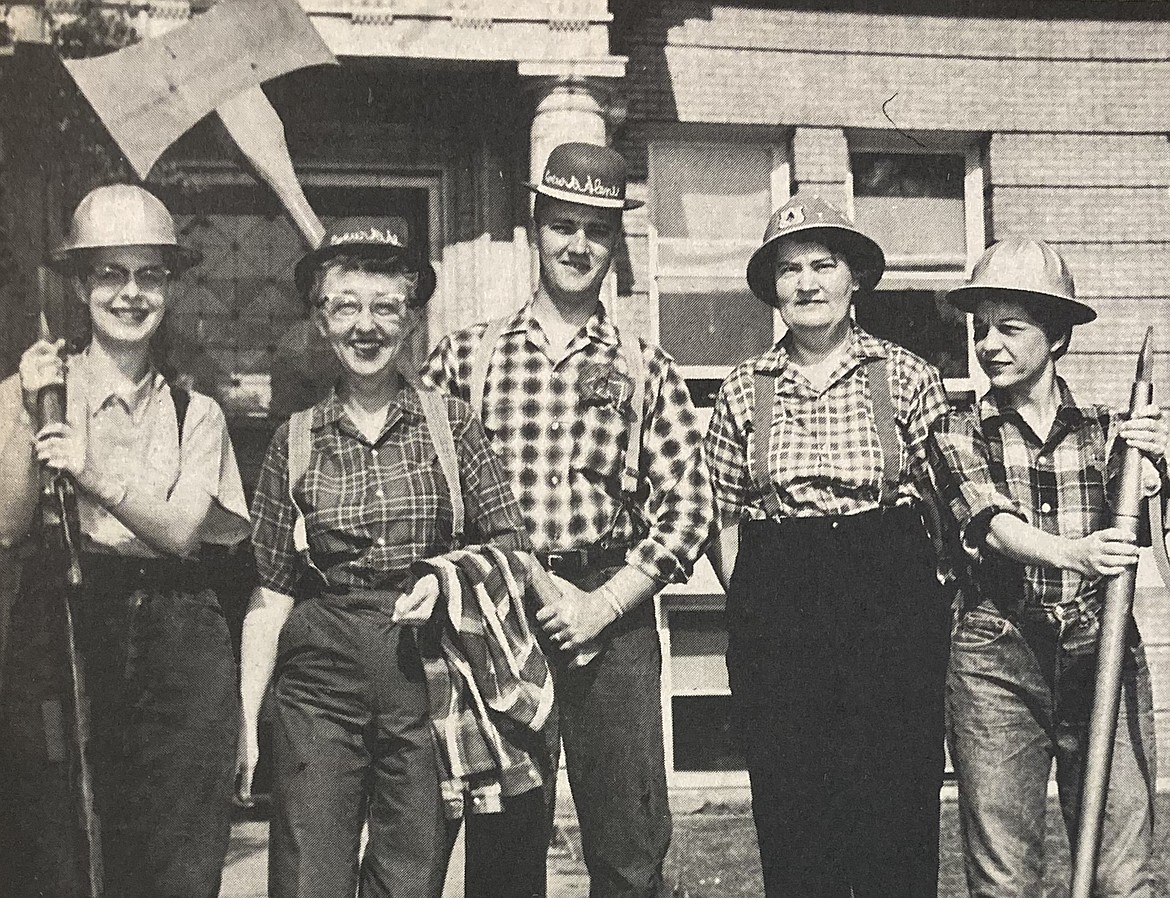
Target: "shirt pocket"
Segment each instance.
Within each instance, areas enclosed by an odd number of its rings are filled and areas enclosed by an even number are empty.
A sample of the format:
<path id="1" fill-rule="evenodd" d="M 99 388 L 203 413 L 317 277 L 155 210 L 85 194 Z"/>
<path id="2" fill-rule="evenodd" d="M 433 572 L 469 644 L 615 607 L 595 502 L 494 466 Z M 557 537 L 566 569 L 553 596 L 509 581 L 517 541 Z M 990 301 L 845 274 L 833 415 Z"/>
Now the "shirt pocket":
<path id="1" fill-rule="evenodd" d="M 628 419 L 628 410 L 620 409 L 613 404 L 597 405 L 579 403 L 576 418 L 571 429 L 570 468 L 591 482 L 598 485 L 610 483 L 616 491 L 624 465 L 624 458 L 632 424 Z"/>

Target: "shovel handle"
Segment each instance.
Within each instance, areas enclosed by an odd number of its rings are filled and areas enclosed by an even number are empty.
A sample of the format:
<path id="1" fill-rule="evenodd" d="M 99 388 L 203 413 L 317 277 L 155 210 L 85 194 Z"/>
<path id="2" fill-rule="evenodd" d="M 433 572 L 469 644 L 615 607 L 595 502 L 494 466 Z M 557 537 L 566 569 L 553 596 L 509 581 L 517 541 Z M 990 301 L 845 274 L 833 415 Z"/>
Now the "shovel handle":
<path id="1" fill-rule="evenodd" d="M 217 107 L 216 111 L 225 128 L 258 175 L 272 188 L 310 248 L 317 249 L 324 235 L 324 227 L 308 201 L 293 168 L 287 145 L 282 121 L 259 86 L 253 86 Z"/>

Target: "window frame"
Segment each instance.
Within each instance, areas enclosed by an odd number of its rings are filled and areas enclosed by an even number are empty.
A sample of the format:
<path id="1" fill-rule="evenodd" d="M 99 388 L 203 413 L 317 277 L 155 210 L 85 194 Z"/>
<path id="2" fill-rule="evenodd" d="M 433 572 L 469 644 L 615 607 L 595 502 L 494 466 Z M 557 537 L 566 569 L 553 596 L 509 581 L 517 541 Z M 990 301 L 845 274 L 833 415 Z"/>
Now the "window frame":
<path id="1" fill-rule="evenodd" d="M 709 146 L 763 149 L 771 156 L 769 216 L 792 196 L 792 130 L 741 128 L 662 129 L 647 141 L 647 185 L 650 202 L 654 202 L 658 189 L 655 156 L 662 148 L 670 146 Z M 660 248 L 664 245 L 683 245 L 690 242 L 684 238 L 665 238 L 660 236 L 652 211 L 647 217 L 650 322 L 652 341 L 660 343 L 661 279 L 695 277 L 716 279 L 725 278 L 741 287 L 746 276 L 744 267 L 723 270 L 700 266 L 681 266 L 662 271 Z M 681 374 L 686 380 L 699 379 L 722 380 L 735 365 L 690 365 L 676 359 Z M 708 246 L 747 247 L 748 241 L 705 239 Z M 777 310 L 772 309 L 772 343 L 783 326 Z M 705 429 L 710 411 L 699 408 L 701 424 Z M 758 245 L 758 238 L 750 243 L 753 252 Z M 762 235 L 766 221 L 762 221 L 759 228 Z"/>
<path id="2" fill-rule="evenodd" d="M 955 132 L 921 132 L 848 130 L 846 134 L 846 212 L 855 221 L 854 185 L 852 162 L 853 153 L 872 153 L 914 155 L 962 155 L 964 159 L 964 185 L 965 263 L 962 269 L 916 265 L 894 257 L 875 293 L 893 289 L 934 291 L 951 289 L 965 282 L 987 245 L 987 200 L 986 135 Z M 968 375 L 964 377 L 945 377 L 944 384 L 949 396 L 980 395 L 990 386 L 975 356 L 972 315 L 966 313 Z"/>

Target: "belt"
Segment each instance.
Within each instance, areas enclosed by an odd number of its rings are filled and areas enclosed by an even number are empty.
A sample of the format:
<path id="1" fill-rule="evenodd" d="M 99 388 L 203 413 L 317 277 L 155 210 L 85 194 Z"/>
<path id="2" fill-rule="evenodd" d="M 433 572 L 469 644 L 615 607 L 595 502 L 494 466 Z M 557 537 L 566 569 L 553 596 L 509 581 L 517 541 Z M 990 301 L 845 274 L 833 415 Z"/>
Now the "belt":
<path id="1" fill-rule="evenodd" d="M 172 557 L 152 557 L 124 556 L 111 553 L 85 552 L 82 556 L 82 569 L 84 577 L 96 586 L 133 588 L 145 586 L 161 589 L 177 589 L 195 592 L 214 582 L 214 571 L 207 565 L 198 560 Z"/>
<path id="2" fill-rule="evenodd" d="M 578 575 L 587 571 L 624 565 L 628 547 L 624 546 L 596 545 L 568 549 L 534 552 L 535 556 L 545 569 L 559 575 Z"/>

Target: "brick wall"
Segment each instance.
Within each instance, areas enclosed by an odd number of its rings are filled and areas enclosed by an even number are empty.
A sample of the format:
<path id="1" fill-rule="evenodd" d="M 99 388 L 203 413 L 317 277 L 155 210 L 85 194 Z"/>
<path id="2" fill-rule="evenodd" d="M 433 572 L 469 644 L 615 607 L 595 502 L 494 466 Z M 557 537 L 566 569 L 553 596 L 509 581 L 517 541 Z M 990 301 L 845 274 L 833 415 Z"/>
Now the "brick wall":
<path id="1" fill-rule="evenodd" d="M 1053 243 L 1073 267 L 1079 294 L 1100 311 L 1099 320 L 1078 330 L 1061 370 L 1079 396 L 1117 406 L 1126 404 L 1138 346 L 1148 323 L 1161 326 L 1160 348 L 1170 350 L 1170 65 L 1166 64 L 1170 22 L 1004 20 L 737 8 L 733 3 L 658 2 L 645 15 L 622 18 L 623 31 L 614 35 L 615 52 L 628 54 L 629 121 L 617 140 L 636 172 L 645 172 L 647 143 L 659 133 L 737 133 L 740 128 L 780 127 L 791 136 L 793 181 L 834 197 L 845 190 L 843 137 L 853 130 L 943 132 L 985 142 L 989 240 L 1013 233 L 1034 234 Z M 1143 564 L 1144 589 L 1139 602 L 1154 673 L 1160 719 L 1170 714 L 1170 619 L 1158 609 L 1165 604 Z M 1170 354 L 1157 355 L 1162 397 L 1170 395 Z M 1163 755 L 1170 744 L 1170 733 L 1163 733 Z"/>

